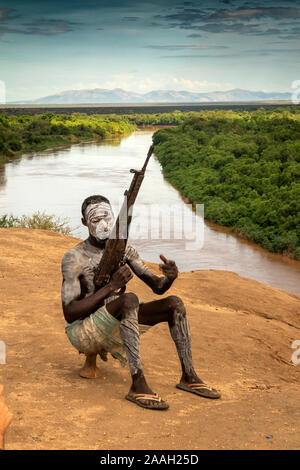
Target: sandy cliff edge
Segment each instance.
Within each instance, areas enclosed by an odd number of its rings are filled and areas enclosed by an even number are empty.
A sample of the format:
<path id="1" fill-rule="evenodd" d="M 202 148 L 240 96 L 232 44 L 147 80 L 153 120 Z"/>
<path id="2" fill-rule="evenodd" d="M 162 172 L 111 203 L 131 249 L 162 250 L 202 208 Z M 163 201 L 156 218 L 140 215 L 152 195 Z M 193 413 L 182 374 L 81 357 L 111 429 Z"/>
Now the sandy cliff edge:
<path id="1" fill-rule="evenodd" d="M 142 338 L 141 347 L 144 371 L 151 387 L 170 403 L 170 409 L 166 412 L 144 410 L 123 399 L 130 386 L 129 372 L 111 358 L 107 363 L 97 360 L 103 376 L 93 381 L 80 378 L 77 372 L 83 360 L 67 340 L 60 300 L 61 277 L 60 266 L 62 255 L 80 240 L 60 234 L 39 230 L 15 229 L 0 229 L 0 340 L 5 341 L 7 349 L 7 365 L 0 365 L 0 383 L 4 383 L 6 400 L 15 417 L 7 436 L 7 449 L 255 449 L 299 449 L 300 407 L 300 365 L 296 366 L 291 363 L 292 342 L 300 339 L 300 297 L 239 276 L 229 271 L 198 271 L 182 273 L 166 295 L 179 295 L 186 304 L 190 324 L 195 367 L 200 376 L 223 393 L 222 400 L 207 400 L 174 388 L 180 376 L 179 362 L 166 324 L 156 325 Z M 143 302 L 159 298 L 136 277 L 129 284 L 128 291 L 134 291 Z M 147 263 L 157 273 L 157 264 Z"/>

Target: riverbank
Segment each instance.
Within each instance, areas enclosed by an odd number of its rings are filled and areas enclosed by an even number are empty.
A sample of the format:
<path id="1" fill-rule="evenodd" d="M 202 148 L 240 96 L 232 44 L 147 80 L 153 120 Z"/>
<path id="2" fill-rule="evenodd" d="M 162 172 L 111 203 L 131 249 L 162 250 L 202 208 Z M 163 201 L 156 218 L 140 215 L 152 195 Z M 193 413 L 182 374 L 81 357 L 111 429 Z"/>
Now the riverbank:
<path id="1" fill-rule="evenodd" d="M 46 150 L 58 150 L 64 148 L 70 147 L 72 145 L 80 143 L 88 143 L 91 141 L 90 138 L 85 139 L 77 137 L 73 135 L 68 137 L 59 137 L 54 139 L 50 139 L 47 143 L 38 144 L 28 147 L 28 151 L 20 150 L 13 153 L 15 154 L 8 156 L 0 155 L 0 166 L 11 161 L 16 158 L 20 157 L 24 154 L 29 154 Z M 102 138 L 98 138 L 97 141 L 100 142 L 104 139 Z"/>
<path id="2" fill-rule="evenodd" d="M 117 214 L 121 196 L 128 187 L 130 179 L 129 168 L 141 168 L 152 140 L 153 127 L 145 129 L 136 131 L 125 137 L 117 137 L 113 136 L 98 143 L 94 142 L 73 145 L 67 148 L 53 149 L 22 156 L 0 168 L 0 214 L 12 214 L 18 218 L 24 214 L 30 216 L 38 211 L 56 215 L 64 219 L 67 214 L 69 226 L 74 230 L 72 235 L 81 238 L 86 238 L 86 230 L 80 221 L 80 207 L 84 198 L 93 193 L 103 194 L 109 198 Z M 230 230 L 216 225 L 212 227 L 206 223 L 204 227 L 204 245 L 201 250 L 185 251 L 185 240 L 175 240 L 171 229 L 170 239 L 153 240 L 150 244 L 145 240 L 137 240 L 137 246 L 142 256 L 149 261 L 158 262 L 158 253 L 162 252 L 171 259 L 175 259 L 182 272 L 198 269 L 212 269 L 233 271 L 241 275 L 300 296 L 300 262 L 280 255 L 273 254 L 231 234 Z M 139 204 L 156 205 L 164 201 L 168 203 L 168 207 L 163 206 L 162 211 L 168 221 L 169 207 L 177 205 L 177 218 L 186 207 L 180 194 L 162 175 L 161 166 L 154 155 L 150 160 L 144 181 L 139 196 Z M 136 206 L 133 227 L 140 220 L 142 226 L 149 223 L 147 210 L 141 212 Z M 159 187 L 160 191 L 153 192 L 153 187 Z M 22 204 L 16 203 L 19 199 L 22 194 Z"/>
<path id="3" fill-rule="evenodd" d="M 50 112 L 35 116 L 26 113 L 20 116 L 13 116 L 0 114 L 0 165 L 8 162 L 21 155 L 53 149 L 68 147 L 73 144 L 86 143 L 93 141 L 99 143 L 106 138 L 115 137 L 124 137 L 137 130 L 137 126 L 142 129 L 152 127 L 158 129 L 175 126 L 193 114 L 176 111 L 170 113 L 146 114 L 141 113 L 124 115 L 120 116 L 115 114 L 95 115 L 90 116 L 83 113 L 78 113 L 61 115 Z"/>
<path id="4" fill-rule="evenodd" d="M 300 187 L 299 183 L 300 171 L 299 151 L 300 139 L 300 112 L 296 108 L 288 110 L 277 110 L 271 113 L 268 109 L 254 112 L 212 111 L 186 121 L 175 129 L 166 129 L 156 132 L 153 136 L 156 154 L 162 166 L 164 174 L 189 202 L 205 205 L 205 218 L 210 221 L 229 228 L 241 237 L 254 242 L 271 252 L 278 253 L 300 260 Z"/>
<path id="5" fill-rule="evenodd" d="M 61 273 L 60 264 L 63 254 L 80 240 L 53 232 L 16 229 L 0 229 L 0 295 L 1 312 L 0 337 L 7 345 L 7 365 L 0 365 L 0 382 L 4 383 L 6 400 L 15 417 L 7 436 L 7 449 L 255 449 L 299 449 L 300 367 L 291 364 L 292 342 L 300 338 L 300 297 L 295 296 L 227 271 L 197 271 L 182 273 L 168 293 L 180 296 L 186 304 L 191 328 L 194 362 L 201 377 L 219 389 L 223 395 L 222 400 L 210 401 L 175 389 L 179 376 L 179 363 L 166 325 L 157 325 L 142 338 L 141 347 L 145 374 L 154 390 L 170 403 L 170 409 L 164 413 L 141 409 L 123 399 L 130 386 L 128 371 L 110 358 L 108 362 L 97 362 L 103 375 L 94 381 L 82 380 L 77 374 L 83 360 L 68 342 L 64 332 L 64 322 L 60 302 Z M 130 282 L 128 290 L 136 293 L 142 302 L 158 298 L 139 280 L 135 278 Z M 157 273 L 158 265 L 147 263 Z"/>
<path id="6" fill-rule="evenodd" d="M 0 164 L 6 163 L 12 159 L 23 154 L 40 151 L 52 148 L 63 147 L 76 143 L 91 141 L 91 140 L 100 141 L 106 137 L 115 136 L 124 136 L 136 130 L 137 126 L 132 122 L 125 118 L 114 116 L 88 116 L 83 114 L 63 115 L 56 115 L 52 113 L 47 113 L 40 116 L 31 116 L 27 115 L 15 116 L 10 116 L 0 115 Z"/>

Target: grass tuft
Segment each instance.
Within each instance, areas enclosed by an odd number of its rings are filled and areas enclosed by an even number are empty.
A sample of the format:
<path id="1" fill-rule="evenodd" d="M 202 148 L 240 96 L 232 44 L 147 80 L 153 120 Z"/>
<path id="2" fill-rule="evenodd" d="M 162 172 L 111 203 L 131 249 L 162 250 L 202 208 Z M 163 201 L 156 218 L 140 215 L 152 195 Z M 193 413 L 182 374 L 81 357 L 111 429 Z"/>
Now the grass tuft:
<path id="1" fill-rule="evenodd" d="M 72 230 L 68 224 L 68 219 L 53 215 L 47 215 L 46 213 L 37 211 L 31 215 L 23 215 L 19 217 L 16 217 L 11 214 L 10 215 L 6 214 L 0 216 L 0 228 L 20 228 L 37 229 L 41 229 L 59 232 L 69 236 Z"/>

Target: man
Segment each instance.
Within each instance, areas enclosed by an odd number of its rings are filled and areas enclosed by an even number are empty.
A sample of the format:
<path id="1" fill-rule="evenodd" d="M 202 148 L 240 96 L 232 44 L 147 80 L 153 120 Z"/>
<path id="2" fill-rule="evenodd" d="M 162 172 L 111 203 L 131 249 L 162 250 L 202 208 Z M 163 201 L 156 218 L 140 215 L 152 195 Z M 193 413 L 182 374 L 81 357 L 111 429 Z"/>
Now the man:
<path id="1" fill-rule="evenodd" d="M 220 394 L 216 390 L 205 385 L 195 372 L 192 361 L 190 333 L 184 305 L 180 298 L 173 296 L 146 303 L 140 303 L 136 295 L 130 292 L 117 295 L 116 291 L 125 286 L 133 276 L 132 272 L 142 280 L 157 294 L 165 293 L 177 277 L 178 271 L 174 261 L 167 260 L 164 256 L 160 256 L 163 262 L 160 266 L 163 276 L 157 276 L 145 265 L 134 248 L 128 245 L 125 254 L 126 265 L 122 266 L 115 272 L 106 286 L 97 290 L 93 281 L 95 268 L 99 263 L 107 240 L 114 224 L 114 215 L 109 201 L 104 196 L 89 196 L 82 204 L 82 223 L 88 227 L 89 237 L 66 253 L 62 262 L 63 283 L 62 288 L 62 302 L 64 314 L 67 323 L 66 332 L 70 341 L 75 348 L 86 355 L 85 365 L 80 372 L 81 377 L 94 378 L 100 374 L 96 364 L 97 353 L 105 361 L 109 352 L 123 364 L 127 361 L 124 357 L 125 350 L 132 379 L 132 384 L 126 399 L 146 408 L 163 410 L 170 406 L 151 390 L 142 371 L 139 343 L 139 336 L 152 326 L 162 322 L 168 322 L 170 333 L 176 346 L 182 369 L 182 375 L 178 388 L 209 398 L 219 398 Z"/>
<path id="2" fill-rule="evenodd" d="M 4 450 L 4 439 L 6 431 L 12 420 L 12 415 L 5 404 L 4 399 L 2 396 L 3 389 L 3 385 L 0 384 L 0 450 Z"/>

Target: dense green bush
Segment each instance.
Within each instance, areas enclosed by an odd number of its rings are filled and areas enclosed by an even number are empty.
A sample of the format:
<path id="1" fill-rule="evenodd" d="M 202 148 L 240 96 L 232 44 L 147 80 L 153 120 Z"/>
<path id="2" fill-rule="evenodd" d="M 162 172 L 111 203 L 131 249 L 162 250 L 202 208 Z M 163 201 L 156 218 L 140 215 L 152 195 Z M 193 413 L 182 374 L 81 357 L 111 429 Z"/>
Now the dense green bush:
<path id="1" fill-rule="evenodd" d="M 213 222 L 229 227 L 242 236 L 259 244 L 270 251 L 288 254 L 300 260 L 300 109 L 295 107 L 288 110 L 256 111 L 252 112 L 214 111 L 201 112 L 199 116 L 185 121 L 180 126 L 157 131 L 153 137 L 156 153 L 167 177 L 183 194 L 193 202 L 203 203 L 205 207 L 205 217 Z"/>

